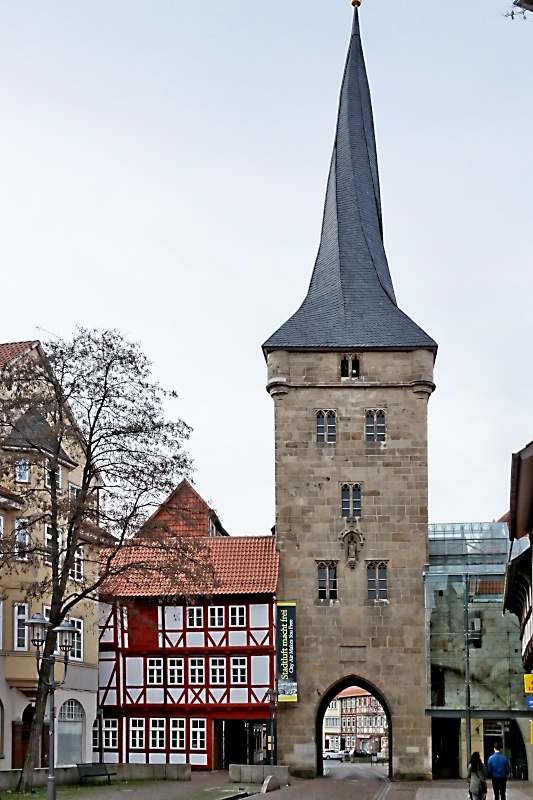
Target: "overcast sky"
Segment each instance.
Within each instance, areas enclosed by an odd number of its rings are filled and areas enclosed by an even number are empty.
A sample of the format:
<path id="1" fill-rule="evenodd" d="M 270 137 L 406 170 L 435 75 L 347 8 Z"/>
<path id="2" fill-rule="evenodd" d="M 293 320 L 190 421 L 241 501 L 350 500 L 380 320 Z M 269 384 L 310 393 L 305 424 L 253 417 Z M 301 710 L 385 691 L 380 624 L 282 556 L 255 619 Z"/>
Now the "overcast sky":
<path id="1" fill-rule="evenodd" d="M 297 309 L 305 294 L 316 254 L 342 73 L 349 40 L 352 11 L 349 0 L 110 0 L 0 0 L 0 259 L 2 279 L 0 341 L 49 337 L 41 329 L 67 336 L 75 325 L 117 328 L 144 346 L 160 383 L 180 393 L 175 411 L 195 429 L 190 441 L 197 490 L 214 505 L 232 534 L 267 533 L 274 522 L 273 406 L 264 388 L 267 374 L 260 344 Z M 435 392 L 430 401 L 430 521 L 437 522 L 492 520 L 508 509 L 510 456 L 532 438 L 533 370 L 531 365 L 533 172 L 531 150 L 533 123 L 533 16 L 526 22 L 503 17 L 508 0 L 466 0 L 451 5 L 420 0 L 365 0 L 359 13 L 376 123 L 387 255 L 399 305 L 439 343 Z"/>

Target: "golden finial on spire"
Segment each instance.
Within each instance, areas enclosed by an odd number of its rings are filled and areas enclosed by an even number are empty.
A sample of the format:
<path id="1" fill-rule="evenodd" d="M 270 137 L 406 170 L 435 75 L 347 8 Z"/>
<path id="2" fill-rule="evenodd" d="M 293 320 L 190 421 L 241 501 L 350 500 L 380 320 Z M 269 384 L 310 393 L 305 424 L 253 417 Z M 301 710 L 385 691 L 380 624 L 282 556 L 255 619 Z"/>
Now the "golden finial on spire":
<path id="1" fill-rule="evenodd" d="M 361 5 L 361 0 L 351 0 L 352 7 L 353 6 L 357 8 Z"/>

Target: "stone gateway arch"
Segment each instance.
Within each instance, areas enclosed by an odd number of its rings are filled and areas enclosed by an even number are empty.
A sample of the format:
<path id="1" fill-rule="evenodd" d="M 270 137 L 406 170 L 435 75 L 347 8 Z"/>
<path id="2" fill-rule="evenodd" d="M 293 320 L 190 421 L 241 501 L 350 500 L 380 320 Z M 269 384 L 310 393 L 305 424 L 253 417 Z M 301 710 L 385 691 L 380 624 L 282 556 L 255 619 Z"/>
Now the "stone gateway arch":
<path id="1" fill-rule="evenodd" d="M 262 345 L 268 364 L 268 390 L 275 404 L 276 530 L 281 560 L 278 600 L 296 604 L 297 701 L 278 703 L 278 760 L 304 775 L 316 774 L 321 767 L 321 745 L 315 733 L 333 689 L 355 683 L 371 686 L 385 702 L 394 739 L 391 748 L 391 777 L 414 778 L 431 777 L 431 727 L 425 712 L 425 638 L 423 573 L 427 558 L 427 402 L 432 392 L 436 343 L 398 307 L 383 243 L 379 182 L 371 103 L 360 37 L 358 11 L 355 7 L 348 55 L 341 89 L 336 135 L 328 180 L 320 244 L 307 295 L 297 312 Z"/>

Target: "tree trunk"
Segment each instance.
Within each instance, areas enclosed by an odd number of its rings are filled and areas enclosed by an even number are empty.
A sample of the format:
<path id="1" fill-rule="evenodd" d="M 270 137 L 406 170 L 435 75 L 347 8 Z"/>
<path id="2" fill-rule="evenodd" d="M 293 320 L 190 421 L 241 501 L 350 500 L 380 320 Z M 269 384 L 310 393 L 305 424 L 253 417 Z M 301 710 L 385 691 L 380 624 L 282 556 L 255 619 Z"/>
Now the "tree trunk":
<path id="1" fill-rule="evenodd" d="M 35 709 L 32 721 L 27 751 L 20 778 L 17 786 L 16 791 L 20 793 L 31 793 L 33 788 L 34 774 L 34 770 L 40 765 L 39 760 L 41 739 L 48 696 L 48 687 L 45 682 L 49 680 L 49 661 L 45 659 L 42 663 L 42 667 L 38 685 Z M 47 642 L 45 648 L 46 656 L 49 656 L 48 649 L 53 652 L 53 645 Z"/>

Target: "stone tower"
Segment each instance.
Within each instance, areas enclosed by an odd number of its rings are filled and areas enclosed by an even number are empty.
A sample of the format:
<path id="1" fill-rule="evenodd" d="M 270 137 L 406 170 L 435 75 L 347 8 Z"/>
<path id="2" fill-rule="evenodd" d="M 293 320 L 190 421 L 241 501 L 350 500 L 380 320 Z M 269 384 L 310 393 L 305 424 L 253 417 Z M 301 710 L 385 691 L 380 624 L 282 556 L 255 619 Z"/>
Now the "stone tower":
<path id="1" fill-rule="evenodd" d="M 327 187 L 320 245 L 307 296 L 298 311 L 263 344 L 268 363 L 268 390 L 275 404 L 276 530 L 281 556 L 279 600 L 296 602 L 297 701 L 278 703 L 278 760 L 304 775 L 322 772 L 321 720 L 326 706 L 341 689 L 355 684 L 370 690 L 385 707 L 389 724 L 390 775 L 396 777 L 429 777 L 431 773 L 430 719 L 425 716 L 426 669 L 423 573 L 427 558 L 427 401 L 434 388 L 433 367 L 437 344 L 397 306 L 383 243 L 379 185 L 371 103 L 356 11 L 341 91 L 335 142 Z"/>

